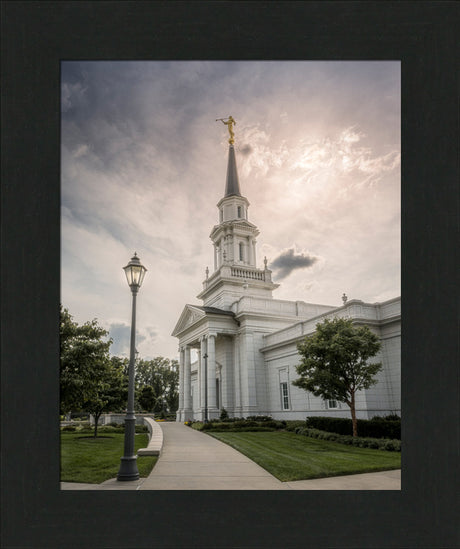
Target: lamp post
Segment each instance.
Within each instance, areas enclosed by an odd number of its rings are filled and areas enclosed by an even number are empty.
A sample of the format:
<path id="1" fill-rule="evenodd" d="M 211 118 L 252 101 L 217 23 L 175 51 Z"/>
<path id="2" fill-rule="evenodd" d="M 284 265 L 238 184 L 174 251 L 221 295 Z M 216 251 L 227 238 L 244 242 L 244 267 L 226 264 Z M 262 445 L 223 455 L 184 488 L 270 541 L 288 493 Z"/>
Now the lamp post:
<path id="1" fill-rule="evenodd" d="M 121 459 L 120 468 L 117 477 L 117 481 L 131 481 L 139 479 L 139 474 L 137 466 L 137 457 L 134 453 L 135 423 L 136 419 L 134 413 L 134 386 L 135 348 L 136 303 L 136 296 L 141 286 L 147 269 L 141 264 L 136 252 L 128 264 L 124 269 L 130 289 L 132 293 L 132 317 L 130 347 L 129 377 L 128 394 L 128 402 L 125 423 L 124 455 Z"/>
<path id="2" fill-rule="evenodd" d="M 205 415 L 204 420 L 206 424 L 208 421 L 208 390 L 207 369 L 207 363 L 208 355 L 206 352 L 203 356 L 205 363 Z"/>

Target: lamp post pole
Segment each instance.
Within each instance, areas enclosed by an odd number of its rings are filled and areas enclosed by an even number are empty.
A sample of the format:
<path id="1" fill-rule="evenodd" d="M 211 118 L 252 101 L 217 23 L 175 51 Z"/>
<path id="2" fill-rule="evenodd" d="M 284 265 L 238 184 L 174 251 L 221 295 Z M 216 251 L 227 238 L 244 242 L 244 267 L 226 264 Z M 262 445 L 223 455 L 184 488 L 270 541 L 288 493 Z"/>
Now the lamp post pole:
<path id="1" fill-rule="evenodd" d="M 132 294 L 132 316 L 131 327 L 130 350 L 128 397 L 127 411 L 125 419 L 124 455 L 121 459 L 120 468 L 117 477 L 117 481 L 131 481 L 139 479 L 139 474 L 137 466 L 137 457 L 134 453 L 135 425 L 136 420 L 134 412 L 134 385 L 135 355 L 136 351 L 135 346 L 136 320 L 136 297 L 145 275 L 146 269 L 141 264 L 139 259 L 135 253 L 129 264 L 124 268 Z"/>
<path id="2" fill-rule="evenodd" d="M 208 390 L 207 369 L 207 363 L 208 355 L 206 352 L 203 357 L 205 362 L 205 415 L 204 420 L 206 424 L 208 421 Z"/>

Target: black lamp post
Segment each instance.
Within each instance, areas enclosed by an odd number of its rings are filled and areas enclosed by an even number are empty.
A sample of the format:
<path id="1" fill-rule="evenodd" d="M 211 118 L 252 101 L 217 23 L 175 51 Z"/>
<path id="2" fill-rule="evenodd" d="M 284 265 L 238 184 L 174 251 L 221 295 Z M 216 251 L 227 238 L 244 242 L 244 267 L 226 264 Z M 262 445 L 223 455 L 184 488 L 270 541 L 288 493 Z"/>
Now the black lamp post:
<path id="1" fill-rule="evenodd" d="M 147 269 L 141 264 L 136 252 L 128 264 L 124 269 L 132 294 L 132 318 L 131 329 L 130 352 L 129 374 L 128 397 L 127 413 L 125 420 L 124 457 L 122 457 L 119 471 L 117 476 L 117 480 L 122 481 L 131 481 L 139 479 L 139 474 L 137 466 L 137 457 L 134 453 L 135 423 L 136 419 L 134 413 L 134 386 L 135 348 L 136 308 L 136 296 L 141 286 Z"/>
<path id="2" fill-rule="evenodd" d="M 206 352 L 203 356 L 205 363 L 205 415 L 204 420 L 206 424 L 208 421 L 208 391 L 207 370 L 207 363 L 208 355 Z"/>

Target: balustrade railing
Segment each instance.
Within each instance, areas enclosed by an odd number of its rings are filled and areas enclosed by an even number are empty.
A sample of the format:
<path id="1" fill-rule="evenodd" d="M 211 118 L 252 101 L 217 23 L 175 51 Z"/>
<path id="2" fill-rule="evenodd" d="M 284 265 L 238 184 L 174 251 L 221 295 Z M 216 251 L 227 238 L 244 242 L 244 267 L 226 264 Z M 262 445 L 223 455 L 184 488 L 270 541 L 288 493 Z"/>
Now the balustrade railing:
<path id="1" fill-rule="evenodd" d="M 253 270 L 240 267 L 231 267 L 231 276 L 235 277 L 249 279 L 265 281 L 265 275 L 264 271 L 257 270 Z"/>

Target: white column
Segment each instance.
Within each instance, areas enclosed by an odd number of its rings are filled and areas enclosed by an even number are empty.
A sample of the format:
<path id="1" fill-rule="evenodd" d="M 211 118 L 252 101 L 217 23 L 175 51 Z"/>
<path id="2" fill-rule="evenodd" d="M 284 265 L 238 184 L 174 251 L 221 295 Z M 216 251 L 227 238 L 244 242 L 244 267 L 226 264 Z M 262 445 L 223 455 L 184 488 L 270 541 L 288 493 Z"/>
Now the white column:
<path id="1" fill-rule="evenodd" d="M 189 420 L 191 404 L 191 365 L 190 354 L 191 350 L 188 344 L 185 348 L 185 353 L 184 376 L 184 420 Z"/>
<path id="2" fill-rule="evenodd" d="M 254 238 L 252 238 L 252 248 L 253 252 L 252 256 L 253 258 L 253 262 L 254 266 L 257 266 L 256 253 L 256 239 Z"/>
<path id="3" fill-rule="evenodd" d="M 249 237 L 248 240 L 248 262 L 250 266 L 254 265 L 253 254 L 253 250 L 252 237 Z"/>
<path id="4" fill-rule="evenodd" d="M 210 412 L 216 411 L 216 374 L 215 351 L 215 340 L 216 334 L 209 334 L 207 343 L 208 363 L 208 407 Z M 214 413 L 214 418 L 216 415 Z"/>
<path id="5" fill-rule="evenodd" d="M 215 242 L 213 246 L 214 248 L 214 271 L 218 270 L 217 269 L 217 248 Z"/>
<path id="6" fill-rule="evenodd" d="M 179 407 L 176 416 L 176 421 L 182 421 L 183 419 L 184 393 L 184 355 L 183 348 L 179 346 Z"/>
<path id="7" fill-rule="evenodd" d="M 256 376 L 254 354 L 253 333 L 247 333 L 241 335 L 242 341 L 242 347 L 243 355 L 241 358 L 241 370 L 242 400 L 242 410 L 244 414 L 251 415 L 256 411 L 257 400 L 256 391 Z"/>
<path id="8" fill-rule="evenodd" d="M 206 340 L 204 336 L 200 339 L 200 370 L 202 375 L 200 379 L 201 383 L 201 397 L 200 406 L 204 414 L 205 402 L 206 381 L 205 374 L 205 369 L 204 358 L 203 358 L 206 353 Z"/>
<path id="9" fill-rule="evenodd" d="M 201 357 L 201 348 L 197 350 L 197 381 L 196 385 L 197 391 L 196 402 L 195 399 L 192 403 L 193 407 L 193 411 L 197 410 L 197 412 L 200 408 L 201 404 L 201 380 L 202 376 L 201 365 L 202 360 Z"/>
<path id="10" fill-rule="evenodd" d="M 234 403 L 235 415 L 240 415 L 241 409 L 241 390 L 240 367 L 240 336 L 236 335 L 233 340 L 234 368 Z"/>
<path id="11" fill-rule="evenodd" d="M 234 259 L 234 263 L 237 263 L 239 260 L 239 253 L 238 238 L 237 240 L 235 233 L 233 236 L 233 245 Z"/>

